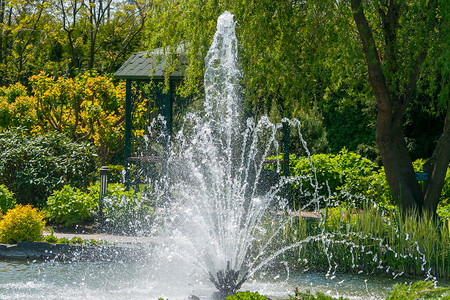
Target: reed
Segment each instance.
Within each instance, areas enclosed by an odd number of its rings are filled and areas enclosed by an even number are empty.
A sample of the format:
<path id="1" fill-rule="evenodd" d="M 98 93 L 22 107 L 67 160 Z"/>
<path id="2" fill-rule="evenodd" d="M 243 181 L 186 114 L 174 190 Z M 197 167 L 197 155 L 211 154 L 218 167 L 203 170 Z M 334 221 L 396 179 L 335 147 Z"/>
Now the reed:
<path id="1" fill-rule="evenodd" d="M 328 208 L 319 222 L 297 218 L 287 223 L 284 235 L 284 244 L 295 243 L 299 245 L 283 257 L 293 265 L 309 269 L 348 272 L 387 273 L 391 275 L 403 274 L 416 275 L 431 275 L 441 278 L 450 278 L 450 220 L 438 222 L 425 213 L 419 217 L 418 213 L 413 213 L 406 216 L 396 211 L 387 214 L 382 212 L 376 207 L 366 205 L 361 209 L 354 209 Z"/>

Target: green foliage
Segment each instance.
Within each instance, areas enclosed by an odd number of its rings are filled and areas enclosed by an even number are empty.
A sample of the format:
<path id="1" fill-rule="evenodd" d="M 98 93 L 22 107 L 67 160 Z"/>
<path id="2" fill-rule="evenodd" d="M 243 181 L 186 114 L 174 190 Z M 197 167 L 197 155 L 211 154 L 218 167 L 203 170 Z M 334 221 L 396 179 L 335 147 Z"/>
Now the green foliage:
<path id="1" fill-rule="evenodd" d="M 49 243 L 56 244 L 74 244 L 83 245 L 81 244 L 90 245 L 102 245 L 106 243 L 107 242 L 101 241 L 103 240 L 88 239 L 83 239 L 80 237 L 74 237 L 69 240 L 69 239 L 64 237 L 62 238 L 57 238 L 52 230 L 50 230 L 50 235 L 45 236 L 44 241 Z"/>
<path id="2" fill-rule="evenodd" d="M 292 300 L 312 300 L 316 299 L 321 300 L 330 300 L 337 299 L 341 300 L 348 299 L 343 297 L 336 298 L 329 296 L 328 296 L 321 292 L 316 292 L 315 296 L 308 290 L 305 292 L 300 292 L 297 287 L 294 292 L 294 295 L 290 295 L 287 299 Z"/>
<path id="3" fill-rule="evenodd" d="M 124 170 L 124 166 L 122 165 L 107 165 L 107 166 L 109 169 L 110 170 L 108 174 L 108 182 L 111 183 L 122 183 L 123 181 L 122 173 Z"/>
<path id="4" fill-rule="evenodd" d="M 108 184 L 107 193 L 102 200 L 103 204 L 103 216 L 105 220 L 104 229 L 113 233 L 139 234 L 149 229 L 153 220 L 153 210 L 146 198 L 140 193 L 136 193 L 132 190 L 126 191 L 124 185 L 119 183 Z M 64 186 L 61 190 L 55 192 L 48 198 L 47 207 L 48 218 L 51 223 L 58 224 L 69 227 L 86 222 L 93 221 L 95 215 L 99 207 L 99 200 L 100 185 L 97 181 L 97 183 L 88 187 L 86 192 L 68 185 Z"/>
<path id="5" fill-rule="evenodd" d="M 54 235 L 54 231 L 50 229 L 50 235 L 48 235 L 44 237 L 44 241 L 50 243 L 56 243 L 58 242 L 58 238 L 55 236 Z"/>
<path id="6" fill-rule="evenodd" d="M 324 96 L 324 100 L 320 103 L 324 118 L 324 122 L 327 132 L 327 138 L 329 142 L 332 153 L 337 153 L 344 147 L 351 151 L 359 153 L 366 157 L 370 157 L 373 161 L 377 161 L 378 156 L 377 151 L 373 149 L 375 140 L 375 114 L 370 104 L 370 99 L 366 99 L 363 103 L 359 99 L 362 95 L 352 95 L 349 87 L 344 83 L 341 82 L 327 88 L 327 92 Z M 363 94 L 361 90 L 359 93 Z"/>
<path id="7" fill-rule="evenodd" d="M 402 284 L 394 284 L 393 289 L 386 298 L 386 300 L 402 300 L 425 299 L 450 299 L 449 288 L 436 287 L 434 282 L 430 281 L 419 281 L 410 285 Z"/>
<path id="8" fill-rule="evenodd" d="M 74 188 L 66 184 L 61 190 L 54 191 L 47 201 L 47 209 L 49 222 L 56 224 L 60 224 L 67 227 L 72 227 L 75 225 L 84 223 L 93 220 L 93 211 L 96 209 L 98 196 L 96 198 L 94 194 L 84 192 L 78 188 Z"/>
<path id="9" fill-rule="evenodd" d="M 233 295 L 227 296 L 226 300 L 267 300 L 267 297 L 264 296 L 259 294 L 258 292 L 254 292 L 246 291 L 244 292 L 239 292 Z"/>
<path id="10" fill-rule="evenodd" d="M 442 190 L 440 202 L 437 209 L 437 212 L 440 217 L 441 218 L 450 221 L 450 166 L 447 170 L 443 188 Z"/>
<path id="11" fill-rule="evenodd" d="M 109 184 L 107 193 L 103 201 L 103 213 L 106 223 L 106 229 L 111 232 L 120 233 L 134 234 L 138 235 L 149 230 L 153 220 L 153 208 L 149 205 L 149 200 L 145 198 L 143 194 L 134 192 L 133 190 L 127 191 L 126 192 L 124 184 Z M 99 190 L 99 185 L 94 186 L 91 191 Z"/>
<path id="12" fill-rule="evenodd" d="M 18 203 L 41 205 L 45 203 L 47 197 L 55 190 L 61 189 L 65 185 L 69 183 L 74 187 L 87 187 L 96 171 L 96 160 L 93 147 L 85 143 L 74 143 L 64 135 L 56 132 L 52 132 L 44 135 L 33 136 L 22 130 L 0 132 L 0 184 L 5 184 L 16 197 Z"/>
<path id="13" fill-rule="evenodd" d="M 321 197 L 321 208 L 328 204 L 339 203 L 345 205 L 359 205 L 367 201 L 373 202 L 389 211 L 394 207 L 394 203 L 386 177 L 384 167 L 380 167 L 368 159 L 358 154 L 349 151 L 344 148 L 339 154 L 317 154 L 310 157 L 315 170 L 315 174 L 308 158 L 291 156 L 290 163 L 290 171 L 292 176 L 299 176 L 298 183 L 291 185 L 291 191 L 292 203 L 296 209 L 300 208 L 311 201 L 315 191 L 315 180 L 317 177 L 318 190 L 316 196 Z M 450 201 L 450 167 L 446 175 L 440 199 L 440 203 L 438 207 L 438 213 L 441 218 L 448 219 L 450 215 L 449 205 Z M 413 166 L 416 172 L 421 172 L 425 161 L 420 159 L 413 162 Z"/>
<path id="14" fill-rule="evenodd" d="M 57 243 L 64 244 L 69 244 L 70 242 L 70 240 L 68 238 L 64 237 L 63 238 L 59 238 L 57 241 Z"/>
<path id="15" fill-rule="evenodd" d="M 0 187 L 0 215 L 5 213 L 10 209 L 14 208 L 16 203 L 13 193 L 11 193 L 5 185 L 1 184 Z"/>
<path id="16" fill-rule="evenodd" d="M 298 176 L 299 182 L 292 185 L 292 203 L 294 207 L 298 209 L 307 204 L 314 197 L 323 197 L 321 205 L 323 208 L 328 201 L 351 201 L 351 195 L 357 195 L 367 190 L 367 185 L 371 182 L 370 177 L 377 174 L 378 166 L 369 160 L 356 153 L 348 152 L 345 148 L 338 154 L 317 154 L 311 156 L 311 164 L 308 157 L 292 157 L 290 164 L 290 171 L 292 176 Z M 318 187 L 317 192 L 315 184 L 317 179 Z"/>
<path id="17" fill-rule="evenodd" d="M 293 130 L 291 127 L 290 138 L 290 152 L 294 153 L 298 156 L 303 156 L 307 154 L 302 143 L 302 139 L 307 142 L 308 148 L 311 154 L 324 153 L 328 153 L 330 149 L 328 139 L 328 134 L 323 124 L 323 117 L 316 105 L 315 106 L 307 110 L 298 109 L 294 112 L 292 117 L 301 121 L 301 127 L 300 129 L 302 138 L 300 138 L 298 130 Z"/>
<path id="18" fill-rule="evenodd" d="M 14 83 L 18 81 L 26 83 L 28 77 L 41 71 L 53 74 L 74 76 L 78 71 L 93 70 L 110 73 L 115 71 L 126 59 L 130 54 L 140 50 L 143 44 L 142 31 L 147 12 L 148 3 L 142 0 L 134 0 L 135 5 L 130 5 L 128 1 L 113 1 L 91 0 L 88 5 L 75 1 L 65 1 L 48 0 L 44 1 L 15 1 L 1 2 L 0 19 L 5 20 L 3 29 L 0 33 L 0 84 Z M 91 13 L 97 16 L 90 19 Z"/>
<path id="19" fill-rule="evenodd" d="M 25 206 L 17 205 L 13 209 L 9 210 L 0 222 L 0 243 L 13 243 L 25 241 L 32 242 L 37 242 L 43 240 L 43 232 L 45 225 L 43 218 L 36 208 L 32 208 L 29 204 Z"/>
<path id="20" fill-rule="evenodd" d="M 20 127 L 31 129 L 37 121 L 37 116 L 34 107 L 35 103 L 34 98 L 28 96 L 27 88 L 18 82 L 7 87 L 0 87 L 0 131 L 13 128 Z"/>

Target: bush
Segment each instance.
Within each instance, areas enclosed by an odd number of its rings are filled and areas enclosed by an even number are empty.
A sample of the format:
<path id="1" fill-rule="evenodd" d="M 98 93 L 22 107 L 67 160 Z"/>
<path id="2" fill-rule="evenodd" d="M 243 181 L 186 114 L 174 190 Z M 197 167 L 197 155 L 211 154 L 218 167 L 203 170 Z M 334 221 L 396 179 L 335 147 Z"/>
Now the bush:
<path id="1" fill-rule="evenodd" d="M 53 192 L 53 194 L 47 199 L 47 206 L 48 220 L 54 224 L 59 224 L 67 227 L 71 227 L 75 225 L 84 223 L 93 219 L 93 211 L 95 211 L 97 207 L 97 197 L 91 193 L 86 193 L 77 188 L 66 185 L 61 190 Z"/>
<path id="2" fill-rule="evenodd" d="M 36 107 L 36 98 L 28 96 L 26 87 L 20 83 L 16 83 L 7 87 L 0 87 L 0 131 L 17 127 L 25 127 L 30 129 L 37 125 L 37 115 L 34 108 Z"/>
<path id="3" fill-rule="evenodd" d="M 295 295 L 289 295 L 289 300 L 312 300 L 316 299 L 321 300 L 331 300 L 336 299 L 341 300 L 348 299 L 343 297 L 336 298 L 329 296 L 325 295 L 324 293 L 318 292 L 314 295 L 308 290 L 305 292 L 301 292 L 297 290 L 299 289 L 295 289 L 294 294 Z"/>
<path id="4" fill-rule="evenodd" d="M 318 192 L 317 196 L 322 199 L 319 206 L 324 207 L 328 204 L 335 202 L 349 206 L 360 205 L 368 200 L 375 202 L 381 207 L 391 209 L 395 204 L 393 200 L 383 167 L 378 167 L 378 165 L 356 153 L 348 152 L 345 148 L 338 154 L 324 154 L 312 155 L 311 159 L 313 166 L 316 170 L 318 186 Z M 292 185 L 291 193 L 293 206 L 297 209 L 307 204 L 313 199 L 315 186 L 310 183 L 310 178 L 315 181 L 313 170 L 310 164 L 308 157 L 299 157 L 291 156 L 290 171 L 292 176 L 297 176 L 301 177 L 297 183 Z M 448 168 L 440 199 L 440 204 L 438 208 L 438 214 L 443 218 L 450 218 L 450 168 Z M 422 171 L 424 160 L 420 159 L 414 162 L 413 166 L 416 172 Z"/>
<path id="5" fill-rule="evenodd" d="M 105 220 L 107 230 L 111 232 L 118 233 L 137 234 L 137 235 L 146 233 L 149 230 L 153 220 L 153 210 L 149 203 L 148 199 L 144 198 L 143 194 L 132 191 L 125 191 L 125 188 L 123 184 L 110 184 L 108 187 L 108 191 L 103 200 L 103 213 Z M 95 187 L 99 189 L 99 184 Z"/>
<path id="6" fill-rule="evenodd" d="M 103 216 L 105 220 L 105 229 L 110 232 L 119 233 L 131 233 L 136 234 L 147 231 L 151 225 L 153 217 L 153 210 L 148 201 L 141 193 L 136 193 L 133 191 L 126 191 L 124 185 L 116 183 L 114 184 L 109 184 L 107 193 L 103 199 Z M 85 222 L 94 220 L 94 212 L 98 211 L 98 203 L 100 188 L 100 184 L 97 183 L 88 187 L 87 192 L 84 192 L 79 189 L 71 187 L 67 185 L 60 190 L 55 192 L 48 198 L 47 207 L 48 218 L 50 222 L 68 227 Z"/>
<path id="7" fill-rule="evenodd" d="M 298 209 L 306 205 L 316 197 L 323 198 L 319 206 L 324 207 L 329 200 L 338 201 L 353 201 L 353 199 L 349 199 L 349 195 L 356 195 L 362 193 L 368 189 L 369 179 L 372 175 L 377 175 L 378 166 L 374 163 L 358 154 L 348 151 L 344 148 L 339 154 L 319 154 L 311 156 L 312 167 L 308 157 L 298 157 L 292 156 L 290 164 L 290 170 L 291 176 L 297 176 L 299 179 L 297 183 L 292 185 L 291 194 L 293 207 Z M 317 193 L 315 196 L 315 181 L 317 177 L 318 187 Z M 315 173 L 313 172 L 314 167 Z"/>
<path id="8" fill-rule="evenodd" d="M 424 299 L 450 299 L 450 293 L 448 292 L 450 289 L 448 288 L 435 287 L 433 281 L 418 281 L 411 285 L 401 284 L 395 284 L 392 290 L 386 298 L 386 300 L 401 300 Z"/>
<path id="9" fill-rule="evenodd" d="M 226 299 L 229 300 L 265 300 L 268 298 L 260 294 L 257 292 L 252 292 L 246 291 L 244 292 L 239 292 L 233 295 L 228 296 Z"/>
<path id="10" fill-rule="evenodd" d="M 16 202 L 14 198 L 13 193 L 10 192 L 5 185 L 0 185 L 0 214 L 4 214 L 10 209 L 11 209 L 15 207 Z"/>
<path id="11" fill-rule="evenodd" d="M 33 136 L 22 130 L 14 131 L 6 131 L 0 134 L 0 184 L 6 185 L 16 196 L 17 203 L 24 204 L 42 205 L 53 191 L 60 189 L 69 182 L 73 187 L 87 187 L 96 171 L 96 161 L 93 147 L 85 143 L 72 143 L 69 138 L 62 134 L 54 132 L 45 135 Z"/>
<path id="12" fill-rule="evenodd" d="M 0 222 L 0 242 L 5 243 L 14 243 L 23 241 L 34 242 L 41 241 L 43 238 L 43 232 L 45 225 L 45 221 L 42 220 L 43 218 L 36 208 L 32 208 L 29 204 L 25 206 L 17 205 L 13 209 L 9 210 Z"/>

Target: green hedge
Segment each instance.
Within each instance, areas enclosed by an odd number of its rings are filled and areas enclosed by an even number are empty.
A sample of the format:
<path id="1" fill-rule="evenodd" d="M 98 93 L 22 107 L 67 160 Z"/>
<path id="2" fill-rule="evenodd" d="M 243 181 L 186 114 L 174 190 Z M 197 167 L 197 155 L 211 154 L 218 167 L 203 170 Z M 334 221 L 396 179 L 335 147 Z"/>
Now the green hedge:
<path id="1" fill-rule="evenodd" d="M 86 143 L 74 143 L 69 138 L 62 134 L 54 132 L 43 135 L 33 136 L 22 130 L 0 132 L 0 184 L 4 184 L 16 196 L 16 200 L 22 204 L 42 205 L 53 191 L 60 189 L 65 185 L 69 184 L 74 187 L 87 187 L 97 170 L 95 150 L 92 146 Z"/>

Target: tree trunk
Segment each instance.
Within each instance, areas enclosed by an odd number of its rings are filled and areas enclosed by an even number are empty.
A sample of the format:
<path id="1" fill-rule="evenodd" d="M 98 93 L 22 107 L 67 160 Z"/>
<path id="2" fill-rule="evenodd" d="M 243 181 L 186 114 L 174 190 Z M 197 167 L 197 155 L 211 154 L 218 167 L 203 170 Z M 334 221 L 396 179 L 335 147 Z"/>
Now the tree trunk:
<path id="1" fill-rule="evenodd" d="M 447 105 L 447 110 L 443 133 L 439 139 L 433 154 L 431 158 L 426 163 L 424 166 L 424 171 L 429 173 L 429 181 L 424 182 L 423 188 L 424 192 L 424 210 L 430 213 L 434 214 L 437 208 L 439 202 L 439 198 L 443 187 L 447 170 L 449 166 L 450 158 L 450 100 Z"/>
<path id="2" fill-rule="evenodd" d="M 89 0 L 89 19 L 90 25 L 89 23 L 90 29 L 89 27 L 90 37 L 89 58 L 88 66 L 88 70 L 92 70 L 94 63 L 95 38 L 94 31 L 94 25 L 95 9 L 94 11 L 95 5 L 95 1 L 91 0 Z"/>
<path id="3" fill-rule="evenodd" d="M 416 68 L 410 75 L 410 80 L 406 96 L 400 97 L 389 90 L 389 83 L 385 76 L 370 26 L 365 16 L 360 0 L 352 0 L 351 5 L 353 16 L 361 40 L 369 75 L 369 81 L 377 102 L 377 122 L 376 141 L 385 170 L 387 180 L 393 196 L 401 210 L 405 212 L 416 211 L 420 213 L 423 208 L 435 214 L 440 195 L 443 185 L 450 155 L 448 110 L 443 134 L 436 147 L 435 153 L 427 166 L 432 172 L 429 180 L 424 187 L 424 192 L 420 188 L 419 184 L 415 179 L 415 174 L 405 140 L 402 127 L 405 111 L 410 102 L 411 90 L 416 87 L 419 67 L 425 60 L 427 49 L 420 49 L 419 57 L 416 63 Z M 385 26 L 384 30 L 390 31 L 385 34 L 385 43 L 391 43 L 385 46 L 389 53 L 389 57 L 385 57 L 388 72 L 397 64 L 394 49 L 396 36 L 394 28 Z M 393 12 L 390 16 L 388 11 L 382 18 L 389 18 L 389 22 L 398 26 L 399 6 L 392 6 Z"/>
<path id="4" fill-rule="evenodd" d="M 0 31 L 1 29 L 0 38 L 0 64 L 4 63 L 3 62 L 3 34 L 4 30 L 3 28 L 4 24 L 5 6 L 5 0 L 0 0 L 0 27 L 1 25 Z"/>

